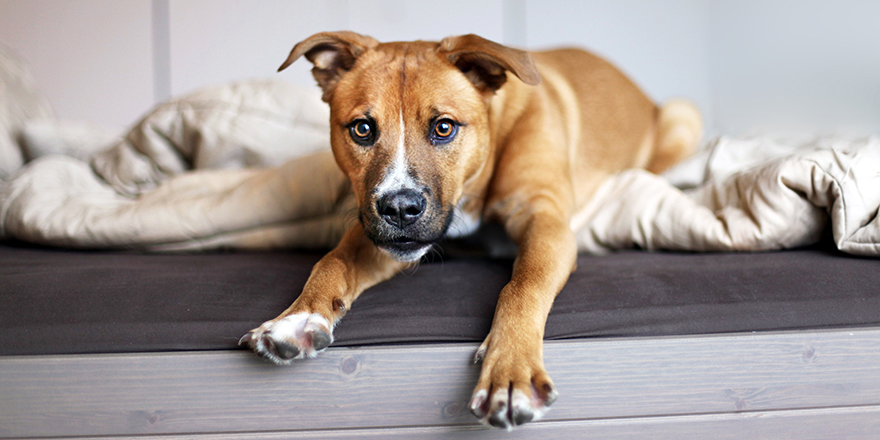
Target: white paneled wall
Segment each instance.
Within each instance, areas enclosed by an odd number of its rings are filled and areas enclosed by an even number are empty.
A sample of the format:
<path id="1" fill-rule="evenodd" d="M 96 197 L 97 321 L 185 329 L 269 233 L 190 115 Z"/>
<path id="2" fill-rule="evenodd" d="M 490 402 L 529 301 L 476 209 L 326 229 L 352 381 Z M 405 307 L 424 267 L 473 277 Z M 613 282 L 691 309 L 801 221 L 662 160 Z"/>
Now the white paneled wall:
<path id="1" fill-rule="evenodd" d="M 880 2 L 869 0 L 599 0 L 122 0 L 0 0 L 0 39 L 29 61 L 37 79 L 60 116 L 122 126 L 133 122 L 159 99 L 213 84 L 253 77 L 272 77 L 312 86 L 308 63 L 298 63 L 280 75 L 274 72 L 295 43 L 316 31 L 349 29 L 371 35 L 381 40 L 438 39 L 448 35 L 474 32 L 494 40 L 533 49 L 572 44 L 587 47 L 611 59 L 657 100 L 681 95 L 695 100 L 705 112 L 713 132 L 735 133 L 774 123 L 800 124 L 802 128 L 828 131 L 841 127 L 864 131 L 880 131 L 880 37 L 875 23 L 880 15 Z"/>

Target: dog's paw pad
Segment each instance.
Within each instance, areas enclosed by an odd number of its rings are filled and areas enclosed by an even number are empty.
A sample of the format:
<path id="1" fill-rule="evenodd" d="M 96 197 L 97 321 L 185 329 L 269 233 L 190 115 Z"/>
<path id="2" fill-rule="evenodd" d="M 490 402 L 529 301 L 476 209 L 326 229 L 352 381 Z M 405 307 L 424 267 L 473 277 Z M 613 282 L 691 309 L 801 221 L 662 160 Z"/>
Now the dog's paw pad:
<path id="1" fill-rule="evenodd" d="M 275 320 L 267 322 L 243 336 L 239 343 L 242 344 L 246 343 L 256 353 L 262 357 L 277 364 L 286 364 L 295 359 L 313 357 L 326 348 L 333 342 L 332 327 L 328 320 L 319 314 L 297 313 Z"/>

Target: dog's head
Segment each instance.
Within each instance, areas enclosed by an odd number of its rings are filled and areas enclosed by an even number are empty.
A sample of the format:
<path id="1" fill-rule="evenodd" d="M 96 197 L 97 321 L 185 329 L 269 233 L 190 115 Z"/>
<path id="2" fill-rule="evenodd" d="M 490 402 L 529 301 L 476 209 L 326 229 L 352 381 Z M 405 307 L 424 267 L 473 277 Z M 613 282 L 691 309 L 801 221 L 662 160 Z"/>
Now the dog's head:
<path id="1" fill-rule="evenodd" d="M 380 43 L 372 38 L 350 32 L 318 33 L 297 44 L 279 70 L 283 70 L 302 55 L 314 64 L 313 73 L 331 110 L 331 144 L 337 163 L 349 178 L 358 201 L 360 220 L 367 236 L 381 249 L 400 261 L 416 261 L 445 235 L 468 181 L 481 171 L 491 155 L 488 105 L 491 97 L 505 82 L 509 71 L 527 84 L 538 84 L 540 78 L 531 56 L 525 52 L 503 46 L 474 35 L 447 38 L 440 42 L 414 42 Z"/>

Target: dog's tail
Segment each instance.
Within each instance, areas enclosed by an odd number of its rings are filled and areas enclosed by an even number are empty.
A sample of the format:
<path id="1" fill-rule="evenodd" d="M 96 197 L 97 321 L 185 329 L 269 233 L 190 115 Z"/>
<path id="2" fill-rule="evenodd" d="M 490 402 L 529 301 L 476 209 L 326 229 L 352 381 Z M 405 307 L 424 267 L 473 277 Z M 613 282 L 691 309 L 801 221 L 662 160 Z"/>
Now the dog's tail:
<path id="1" fill-rule="evenodd" d="M 688 100 L 674 99 L 663 104 L 659 110 L 657 122 L 658 129 L 653 154 L 646 168 L 651 172 L 660 173 L 669 168 L 695 151 L 703 134 L 703 122 L 699 111 L 695 105 Z"/>

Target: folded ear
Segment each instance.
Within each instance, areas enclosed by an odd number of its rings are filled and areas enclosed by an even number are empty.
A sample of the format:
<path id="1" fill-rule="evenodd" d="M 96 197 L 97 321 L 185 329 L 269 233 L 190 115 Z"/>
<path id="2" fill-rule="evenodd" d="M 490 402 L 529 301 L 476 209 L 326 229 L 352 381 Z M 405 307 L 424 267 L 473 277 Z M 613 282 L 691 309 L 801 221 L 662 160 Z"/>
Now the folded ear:
<path id="1" fill-rule="evenodd" d="M 541 80 L 533 59 L 529 53 L 502 45 L 472 34 L 450 37 L 441 41 L 440 50 L 447 58 L 453 64 L 480 90 L 486 92 L 496 92 L 506 81 L 506 71 L 510 71 L 526 84 L 533 85 L 539 84 Z"/>
<path id="2" fill-rule="evenodd" d="M 333 90 L 341 77 L 352 68 L 357 58 L 367 50 L 379 44 L 375 39 L 349 31 L 329 32 L 315 34 L 295 45 L 287 59 L 279 68 L 279 73 L 303 55 L 315 65 L 311 72 L 324 92 L 323 101 L 328 102 Z"/>

